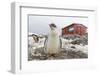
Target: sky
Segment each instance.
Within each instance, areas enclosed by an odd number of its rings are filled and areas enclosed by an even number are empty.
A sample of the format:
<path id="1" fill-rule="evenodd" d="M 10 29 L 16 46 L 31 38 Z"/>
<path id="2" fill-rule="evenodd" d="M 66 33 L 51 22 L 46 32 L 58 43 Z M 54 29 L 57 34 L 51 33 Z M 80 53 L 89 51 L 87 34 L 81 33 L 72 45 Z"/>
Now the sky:
<path id="1" fill-rule="evenodd" d="M 70 17 L 69 16 L 67 17 L 68 16 L 64 17 L 48 16 L 42 16 L 30 15 L 29 18 L 29 24 L 28 25 L 29 29 L 29 33 L 45 34 L 49 34 L 48 33 L 50 29 L 49 24 L 53 23 L 56 24 L 58 30 L 61 35 L 61 29 L 73 23 L 79 23 L 85 25 L 87 28 L 88 26 L 88 18 L 84 17 Z"/>

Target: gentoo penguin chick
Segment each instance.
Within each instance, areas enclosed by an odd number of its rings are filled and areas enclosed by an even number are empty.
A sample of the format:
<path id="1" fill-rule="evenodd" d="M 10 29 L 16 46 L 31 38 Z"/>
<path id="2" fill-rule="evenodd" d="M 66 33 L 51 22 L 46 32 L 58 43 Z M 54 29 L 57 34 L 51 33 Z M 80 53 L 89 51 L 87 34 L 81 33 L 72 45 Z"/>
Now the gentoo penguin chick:
<path id="1" fill-rule="evenodd" d="M 48 25 L 50 26 L 50 31 L 48 35 L 48 37 L 45 42 L 45 47 L 44 45 L 45 49 L 45 52 L 50 55 L 54 55 L 58 53 L 59 53 L 60 49 L 60 42 L 59 33 L 58 33 L 56 25 L 52 23 L 53 24 Z"/>

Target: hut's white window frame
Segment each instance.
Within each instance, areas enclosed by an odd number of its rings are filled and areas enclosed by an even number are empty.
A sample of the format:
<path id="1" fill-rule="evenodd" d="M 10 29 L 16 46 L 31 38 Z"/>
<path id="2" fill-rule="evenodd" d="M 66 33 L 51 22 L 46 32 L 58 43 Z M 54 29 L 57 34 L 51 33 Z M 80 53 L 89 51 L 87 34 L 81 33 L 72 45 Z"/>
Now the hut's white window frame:
<path id="1" fill-rule="evenodd" d="M 69 33 L 74 32 L 75 28 L 74 30 L 74 27 L 69 27 L 68 30 L 68 32 L 71 32 Z"/>

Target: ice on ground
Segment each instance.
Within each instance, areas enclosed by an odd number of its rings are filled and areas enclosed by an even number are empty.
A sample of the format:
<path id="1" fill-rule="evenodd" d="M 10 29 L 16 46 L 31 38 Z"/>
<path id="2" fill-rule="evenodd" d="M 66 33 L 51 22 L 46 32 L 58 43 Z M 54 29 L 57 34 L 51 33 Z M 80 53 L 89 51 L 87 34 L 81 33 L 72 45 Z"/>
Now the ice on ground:
<path id="1" fill-rule="evenodd" d="M 75 41 L 71 39 L 67 39 L 61 38 L 62 44 L 62 48 L 66 49 L 67 50 L 80 51 L 85 52 L 83 53 L 88 53 L 88 45 L 78 44 L 72 44 L 72 41 Z M 75 38 L 75 40 L 76 40 L 76 39 Z"/>
<path id="2" fill-rule="evenodd" d="M 64 51 L 60 52 L 59 56 L 57 55 L 56 59 L 59 58 L 64 58 L 62 59 L 67 58 L 80 58 L 84 57 L 82 58 L 87 57 L 88 53 L 88 46 L 86 43 L 85 45 L 83 44 L 81 39 L 66 39 L 61 37 L 62 46 L 61 49 L 62 50 Z M 49 58 L 48 57 L 46 54 L 45 57 L 43 53 L 44 51 L 43 47 L 44 49 L 44 43 L 46 38 L 44 37 L 39 37 L 39 41 L 38 42 L 34 42 L 36 41 L 31 37 L 28 38 L 29 42 L 28 40 L 29 44 L 28 42 L 28 51 L 29 55 L 28 53 L 29 58 L 33 58 L 28 60 L 36 59 L 33 57 L 38 57 L 38 60 L 40 57 L 40 60 L 42 56 L 42 60 L 44 57 L 44 59 L 48 58 L 48 59 L 53 59 L 51 57 Z M 69 51 L 69 55 L 68 53 Z M 78 43 L 80 44 L 77 44 Z"/>

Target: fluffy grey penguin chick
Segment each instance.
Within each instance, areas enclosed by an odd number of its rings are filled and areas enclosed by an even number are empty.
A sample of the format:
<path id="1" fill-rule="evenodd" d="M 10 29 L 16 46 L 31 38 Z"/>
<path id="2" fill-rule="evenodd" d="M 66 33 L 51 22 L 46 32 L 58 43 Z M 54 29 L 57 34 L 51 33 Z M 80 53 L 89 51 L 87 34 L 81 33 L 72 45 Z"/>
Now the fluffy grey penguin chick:
<path id="1" fill-rule="evenodd" d="M 50 28 L 50 31 L 46 40 L 44 44 L 44 49 L 45 53 L 52 55 L 59 53 L 61 45 L 60 40 L 59 34 L 57 28 L 57 27 L 54 23 L 50 23 L 52 24 L 49 24 Z"/>

